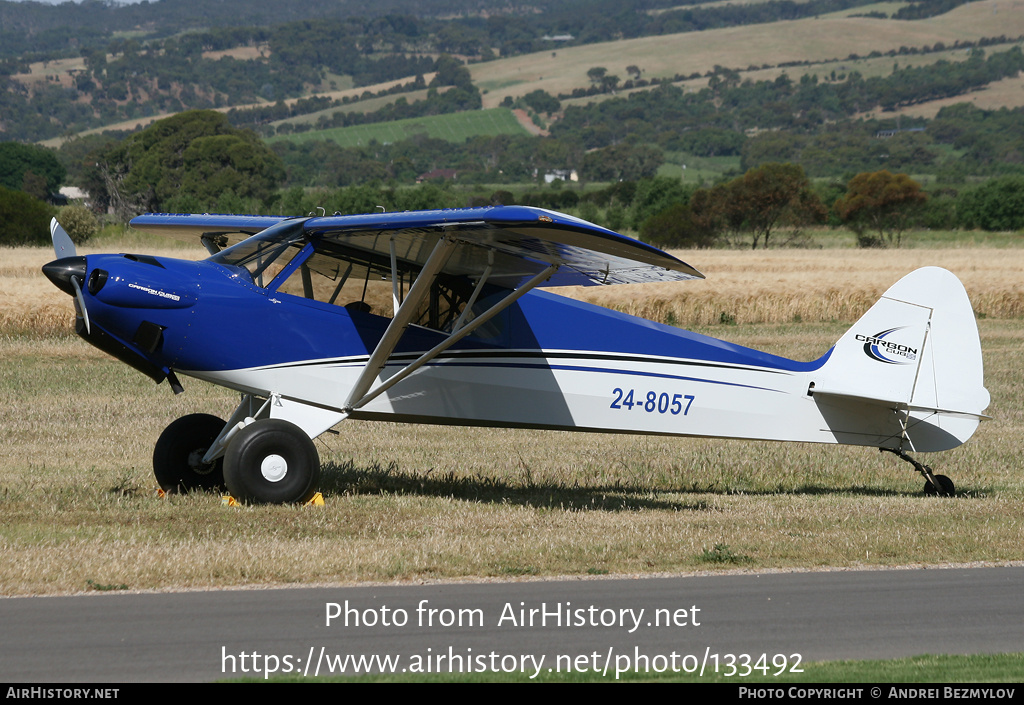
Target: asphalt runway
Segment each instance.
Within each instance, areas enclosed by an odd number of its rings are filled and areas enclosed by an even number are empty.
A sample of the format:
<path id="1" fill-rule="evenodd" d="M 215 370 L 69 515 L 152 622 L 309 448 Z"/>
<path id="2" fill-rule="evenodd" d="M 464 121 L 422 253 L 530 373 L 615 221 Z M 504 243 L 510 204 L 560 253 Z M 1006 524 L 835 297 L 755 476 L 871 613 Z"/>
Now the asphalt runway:
<path id="1" fill-rule="evenodd" d="M 364 668 L 424 671 L 597 669 L 613 679 L 616 668 L 743 669 L 756 666 L 762 653 L 770 672 L 804 661 L 901 657 L 926 653 L 991 653 L 1024 651 L 1024 567 L 993 567 L 718 575 L 658 578 L 272 589 L 0 599 L 0 681 L 30 683 L 201 682 L 246 675 L 260 677 L 268 670 L 308 673 L 358 669 L 360 663 L 344 657 L 364 657 Z"/>

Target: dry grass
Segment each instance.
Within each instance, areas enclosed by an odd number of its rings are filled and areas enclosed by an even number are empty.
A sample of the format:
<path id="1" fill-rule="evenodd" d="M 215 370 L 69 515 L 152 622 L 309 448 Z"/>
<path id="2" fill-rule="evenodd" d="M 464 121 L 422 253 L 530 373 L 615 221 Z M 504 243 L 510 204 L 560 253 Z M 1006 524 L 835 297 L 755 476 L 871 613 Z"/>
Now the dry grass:
<path id="1" fill-rule="evenodd" d="M 149 461 L 154 437 L 173 417 L 199 410 L 227 413 L 234 401 L 224 391 L 186 380 L 187 394 L 178 397 L 76 341 L 9 340 L 0 343 L 0 425 L 5 429 L 4 466 L 0 471 L 0 595 L 87 591 L 90 582 L 136 589 L 290 583 L 670 572 L 706 569 L 705 551 L 724 543 L 745 568 L 779 568 L 1018 560 L 1024 494 L 1019 457 L 1022 391 L 1019 375 L 1024 327 L 1018 322 L 982 322 L 994 416 L 967 446 L 928 460 L 956 479 L 961 495 L 948 500 L 920 496 L 921 481 L 902 463 L 866 449 L 492 429 L 471 429 L 348 422 L 318 444 L 324 464 L 325 508 L 222 507 L 215 495 L 155 499 Z M 737 327 L 728 338 L 785 353 L 808 346 L 820 348 L 839 335 L 842 325 Z"/>
<path id="2" fill-rule="evenodd" d="M 706 274 L 706 280 L 672 284 L 554 289 L 558 293 L 661 322 L 671 322 L 688 327 L 721 323 L 761 323 L 854 321 L 894 282 L 917 267 L 933 265 L 948 268 L 964 282 L 978 316 L 1003 319 L 1024 317 L 1024 248 L 949 247 L 890 250 L 821 249 L 817 250 L 783 249 L 764 251 L 732 250 L 676 251 L 672 253 Z M 52 256 L 49 250 L 38 248 L 14 248 L 0 251 L 0 334 L 45 336 L 68 335 L 74 312 L 67 296 L 49 284 L 39 270 Z M 200 258 L 206 255 L 196 248 L 154 247 L 146 242 L 132 248 L 130 240 L 104 250 L 142 251 L 159 256 Z M 382 290 L 376 309 L 385 310 L 391 293 Z M 101 247 L 81 251 L 85 254 L 105 249 Z"/>
<path id="3" fill-rule="evenodd" d="M 153 443 L 163 428 L 176 417 L 198 411 L 227 415 L 235 404 L 233 393 L 188 379 L 180 397 L 74 338 L 0 331 L 0 427 L 4 431 L 0 480 L 0 595 L 88 591 L 90 583 L 148 589 L 237 585 L 672 572 L 709 569 L 705 553 L 722 543 L 740 567 L 755 569 L 1019 560 L 1024 497 L 1019 445 L 1024 426 L 1024 321 L 987 319 L 980 321 L 994 420 L 984 424 L 970 444 L 926 460 L 957 481 L 957 498 L 923 498 L 920 478 L 899 460 L 866 449 L 789 444 L 349 422 L 317 441 L 324 464 L 325 507 L 225 507 L 211 494 L 157 500 L 150 465 Z M 859 252 L 695 252 L 682 255 L 723 284 L 722 299 L 758 311 L 757 294 L 781 289 L 807 303 L 854 282 L 865 298 L 918 264 L 942 263 L 962 276 L 976 301 L 1006 290 L 1019 299 L 1020 250 Z M 846 322 L 714 326 L 701 331 L 789 357 L 816 357 L 842 333 Z M 48 256 L 43 252 L 4 251 L 0 273 L 3 294 L 32 276 L 43 292 L 52 287 L 32 270 Z M 69 300 L 57 293 L 66 321 L 71 317 Z M 693 293 L 706 284 L 690 281 L 678 288 Z"/>
<path id="4" fill-rule="evenodd" d="M 686 326 L 707 325 L 728 321 L 739 323 L 767 323 L 835 321 L 852 322 L 867 310 L 891 284 L 918 267 L 933 265 L 950 269 L 964 282 L 979 316 L 997 318 L 1024 318 L 1024 249 L 999 250 L 946 248 L 942 249 L 870 250 L 785 250 L 755 251 L 717 250 L 677 251 L 672 253 L 706 274 L 707 280 L 673 284 L 609 287 L 566 288 L 561 293 L 649 319 Z"/>
<path id="5" fill-rule="evenodd" d="M 206 51 L 202 53 L 202 58 L 215 61 L 227 57 L 242 61 L 262 59 L 268 58 L 270 54 L 269 45 L 254 45 L 252 46 L 240 46 L 225 50 L 215 51 Z"/>
<path id="6" fill-rule="evenodd" d="M 896 113 L 917 117 L 934 118 L 942 108 L 959 103 L 968 102 L 980 109 L 987 110 L 995 110 L 1002 107 L 1013 108 L 1024 105 L 1024 75 L 993 82 L 980 89 L 967 94 L 906 107 L 899 109 Z M 883 117 L 880 114 L 869 113 L 864 117 Z M 884 117 L 891 117 L 893 113 L 886 113 Z"/>

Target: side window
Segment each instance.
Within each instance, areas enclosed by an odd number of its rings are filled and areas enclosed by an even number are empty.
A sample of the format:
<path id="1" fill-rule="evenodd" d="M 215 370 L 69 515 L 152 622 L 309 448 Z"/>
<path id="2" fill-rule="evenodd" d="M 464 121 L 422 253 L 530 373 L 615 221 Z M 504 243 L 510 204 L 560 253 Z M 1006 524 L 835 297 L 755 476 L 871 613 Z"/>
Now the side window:
<path id="1" fill-rule="evenodd" d="M 379 261 L 357 261 L 328 252 L 315 251 L 276 288 L 279 292 L 374 315 L 392 318 L 394 306 L 390 264 Z M 451 332 L 461 317 L 464 326 L 509 292 L 503 289 L 485 290 L 472 309 L 463 316 L 463 312 L 474 290 L 474 283 L 466 277 L 441 275 L 433 282 L 428 297 L 419 305 L 411 324 L 443 332 Z M 492 339 L 500 336 L 504 327 L 504 315 L 499 315 L 472 333 L 476 337 Z M 400 300 L 406 296 L 415 282 L 415 272 L 408 269 L 400 272 L 397 289 Z M 284 258 L 285 263 L 291 259 L 290 255 Z M 268 282 L 272 279 L 265 275 L 264 279 Z"/>
<path id="2" fill-rule="evenodd" d="M 393 307 L 390 282 L 383 279 L 381 274 L 372 268 L 314 253 L 289 276 L 278 288 L 280 292 L 378 315 L 391 316 Z"/>

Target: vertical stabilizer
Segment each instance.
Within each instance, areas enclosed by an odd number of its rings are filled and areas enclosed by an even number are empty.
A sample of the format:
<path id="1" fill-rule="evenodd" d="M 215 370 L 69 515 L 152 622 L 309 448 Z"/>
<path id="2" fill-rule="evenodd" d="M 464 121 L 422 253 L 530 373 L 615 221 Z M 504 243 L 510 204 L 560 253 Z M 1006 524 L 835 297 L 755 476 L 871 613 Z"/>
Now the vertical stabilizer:
<path id="1" fill-rule="evenodd" d="M 964 287 L 953 274 L 936 266 L 919 269 L 900 280 L 842 337 L 821 369 L 813 375 L 812 393 L 838 439 L 857 436 L 866 438 L 883 426 L 890 428 L 895 418 L 900 432 L 879 435 L 876 445 L 907 450 L 934 451 L 957 447 L 972 435 L 990 400 L 983 383 L 983 368 L 980 342 L 974 315 Z M 852 406 L 877 406 L 877 418 L 854 422 L 855 415 L 842 412 Z"/>

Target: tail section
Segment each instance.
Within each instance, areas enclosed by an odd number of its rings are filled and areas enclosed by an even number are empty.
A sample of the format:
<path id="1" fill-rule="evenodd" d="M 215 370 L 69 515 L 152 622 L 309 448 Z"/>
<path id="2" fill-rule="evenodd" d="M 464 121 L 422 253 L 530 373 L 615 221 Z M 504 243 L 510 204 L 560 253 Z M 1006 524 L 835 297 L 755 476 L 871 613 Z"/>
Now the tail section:
<path id="1" fill-rule="evenodd" d="M 838 442 L 917 451 L 939 451 L 959 446 L 973 434 L 989 402 L 989 394 L 983 385 L 983 365 L 979 338 L 972 307 L 962 284 L 952 273 L 937 267 L 925 267 L 906 276 L 891 287 L 875 305 L 839 340 L 825 364 L 813 376 L 811 393 Z"/>

